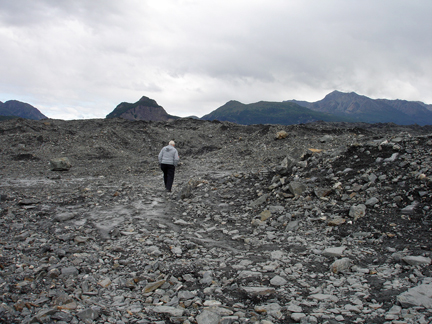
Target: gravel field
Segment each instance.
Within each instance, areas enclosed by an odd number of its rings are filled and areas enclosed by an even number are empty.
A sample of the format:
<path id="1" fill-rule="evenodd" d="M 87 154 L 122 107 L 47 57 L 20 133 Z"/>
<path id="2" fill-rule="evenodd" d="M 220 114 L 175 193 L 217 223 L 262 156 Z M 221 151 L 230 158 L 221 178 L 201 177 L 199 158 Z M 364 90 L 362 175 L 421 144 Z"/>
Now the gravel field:
<path id="1" fill-rule="evenodd" d="M 181 119 L 164 123 L 115 119 L 61 121 L 49 120 L 35 121 L 19 119 L 0 122 L 0 323 L 189 323 L 208 324 L 262 323 L 432 323 L 432 210 L 432 127 L 379 124 L 317 123 L 287 126 L 273 125 L 244 126 L 226 122 Z M 165 192 L 156 156 L 169 140 L 175 140 L 182 161 L 177 168 L 172 193 Z M 58 161 L 63 162 L 63 170 L 52 170 Z"/>

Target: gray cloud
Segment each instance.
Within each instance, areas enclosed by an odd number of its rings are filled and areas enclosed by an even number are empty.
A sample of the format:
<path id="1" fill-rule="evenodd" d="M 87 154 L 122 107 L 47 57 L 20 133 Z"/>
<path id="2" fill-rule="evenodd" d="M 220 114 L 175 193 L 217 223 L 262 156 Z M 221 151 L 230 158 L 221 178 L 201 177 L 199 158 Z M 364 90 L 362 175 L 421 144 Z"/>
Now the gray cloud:
<path id="1" fill-rule="evenodd" d="M 432 3 L 428 0 L 404 1 L 399 0 L 361 1 L 331 0 L 327 1 L 245 0 L 230 1 L 156 0 L 97 0 L 93 1 L 19 0 L 12 1 L 0 0 L 0 49 L 2 60 L 0 67 L 0 101 L 15 99 L 33 104 L 49 117 L 66 119 L 104 117 L 123 101 L 136 102 L 143 94 L 157 100 L 169 113 L 182 116 L 206 114 L 232 99 L 248 103 L 260 100 L 280 101 L 290 99 L 316 101 L 332 90 L 351 91 L 377 98 L 420 100 L 432 104 L 432 64 L 430 59 L 432 50 L 432 22 L 428 16 L 432 10 Z"/>

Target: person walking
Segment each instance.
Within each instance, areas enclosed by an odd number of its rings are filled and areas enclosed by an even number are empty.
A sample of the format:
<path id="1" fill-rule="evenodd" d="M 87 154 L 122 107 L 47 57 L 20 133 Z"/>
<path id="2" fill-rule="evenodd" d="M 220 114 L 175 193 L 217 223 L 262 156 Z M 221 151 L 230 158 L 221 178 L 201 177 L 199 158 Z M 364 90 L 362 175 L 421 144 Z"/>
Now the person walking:
<path id="1" fill-rule="evenodd" d="M 166 191 L 171 192 L 172 187 L 174 179 L 175 169 L 179 161 L 179 157 L 177 149 L 175 147 L 175 141 L 170 141 L 168 145 L 162 148 L 158 156 L 159 163 L 160 167 L 163 172 L 164 176 L 164 182 Z"/>

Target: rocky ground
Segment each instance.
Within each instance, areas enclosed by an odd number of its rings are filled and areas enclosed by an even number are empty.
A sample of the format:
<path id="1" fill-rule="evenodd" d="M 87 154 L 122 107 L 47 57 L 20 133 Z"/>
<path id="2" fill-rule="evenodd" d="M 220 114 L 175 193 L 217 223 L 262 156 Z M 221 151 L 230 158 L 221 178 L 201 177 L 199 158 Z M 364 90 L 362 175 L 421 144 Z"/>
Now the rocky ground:
<path id="1" fill-rule="evenodd" d="M 0 322 L 11 323 L 299 323 L 430 323 L 432 319 L 432 284 L 431 259 L 432 127 L 318 123 L 292 126 L 260 125 L 245 126 L 188 119 L 164 123 L 127 121 L 122 119 L 66 121 L 55 120 L 33 121 L 19 119 L 0 123 L 0 293 Z M 160 149 L 171 139 L 176 140 L 182 163 L 177 170 L 172 194 L 165 192 L 156 157 Z M 52 171 L 50 160 L 67 157 L 73 166 L 67 171 Z"/>

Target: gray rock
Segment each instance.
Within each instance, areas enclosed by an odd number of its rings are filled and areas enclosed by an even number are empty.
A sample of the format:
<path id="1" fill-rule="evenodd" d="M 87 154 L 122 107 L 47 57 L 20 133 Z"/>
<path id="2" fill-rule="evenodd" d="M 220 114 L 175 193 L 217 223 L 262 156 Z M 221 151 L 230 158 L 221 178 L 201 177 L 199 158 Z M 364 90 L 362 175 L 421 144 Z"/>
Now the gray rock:
<path id="1" fill-rule="evenodd" d="M 404 215 L 412 215 L 414 214 L 416 209 L 418 205 L 418 203 L 414 203 L 412 204 L 407 206 L 401 210 L 401 213 Z"/>
<path id="2" fill-rule="evenodd" d="M 299 226 L 299 220 L 292 220 L 294 221 L 290 221 L 287 225 L 285 229 L 285 231 L 289 232 L 290 231 L 294 232 L 298 230 Z"/>
<path id="3" fill-rule="evenodd" d="M 242 287 L 242 289 L 245 293 L 252 297 L 257 296 L 264 296 L 271 295 L 275 293 L 275 289 L 271 287 L 253 287 L 246 286 Z"/>
<path id="4" fill-rule="evenodd" d="M 79 274 L 79 272 L 77 268 L 72 266 L 68 267 L 66 267 L 61 269 L 61 272 L 62 276 L 75 276 Z"/>
<path id="5" fill-rule="evenodd" d="M 320 142 L 325 143 L 323 142 L 328 142 L 333 141 L 334 137 L 333 139 L 333 136 L 329 135 L 324 135 L 324 136 L 320 138 Z"/>
<path id="6" fill-rule="evenodd" d="M 384 162 L 394 162 L 397 158 L 399 154 L 400 153 L 393 153 L 391 157 L 384 159 Z"/>
<path id="7" fill-rule="evenodd" d="M 64 212 L 62 213 L 56 214 L 53 219 L 54 221 L 63 222 L 70 220 L 76 217 L 77 216 L 73 213 L 69 212 Z"/>
<path id="8" fill-rule="evenodd" d="M 367 206 L 373 206 L 378 203 L 379 203 L 379 199 L 375 197 L 373 197 L 369 199 L 365 202 L 366 207 Z"/>
<path id="9" fill-rule="evenodd" d="M 289 190 L 293 195 L 297 196 L 302 195 L 304 191 L 305 191 L 307 187 L 303 183 L 296 181 L 291 181 L 288 186 Z"/>
<path id="10" fill-rule="evenodd" d="M 351 265 L 351 260 L 348 258 L 343 258 L 335 261 L 331 264 L 330 269 L 331 272 L 336 273 L 343 272 L 350 269 Z"/>
<path id="11" fill-rule="evenodd" d="M 413 288 L 408 289 L 407 291 L 397 296 L 397 299 L 401 306 L 405 308 L 412 307 L 424 307 L 430 309 L 432 308 L 432 278 L 425 278 L 423 283 Z"/>
<path id="12" fill-rule="evenodd" d="M 196 297 L 197 293 L 196 291 L 179 291 L 178 296 L 179 299 L 182 300 L 188 300 L 193 298 Z"/>
<path id="13" fill-rule="evenodd" d="M 78 312 L 77 315 L 83 322 L 91 322 L 97 319 L 100 315 L 100 309 L 98 308 L 87 308 L 83 310 Z"/>
<path id="14" fill-rule="evenodd" d="M 353 218 L 356 220 L 359 218 L 364 217 L 366 213 L 366 207 L 364 204 L 360 204 L 358 205 L 354 205 L 350 207 L 349 216 Z"/>
<path id="15" fill-rule="evenodd" d="M 221 316 L 220 315 L 213 312 L 207 310 L 203 310 L 196 318 L 197 323 L 200 324 L 219 324 L 221 320 Z"/>
<path id="16" fill-rule="evenodd" d="M 270 284 L 274 286 L 282 286 L 286 284 L 287 282 L 287 280 L 279 276 L 275 276 L 270 280 Z"/>
<path id="17" fill-rule="evenodd" d="M 322 255 L 329 257 L 340 257 L 343 253 L 345 251 L 346 247 L 342 246 L 341 247 L 337 247 L 327 248 L 322 252 Z"/>
<path id="18" fill-rule="evenodd" d="M 339 301 L 339 298 L 335 296 L 330 294 L 326 294 L 318 293 L 319 294 L 315 294 L 309 295 L 309 297 L 307 298 L 314 299 L 320 301 L 330 301 L 335 302 L 335 303 Z"/>
<path id="19" fill-rule="evenodd" d="M 156 306 L 152 308 L 153 312 L 157 313 L 166 314 L 177 317 L 182 316 L 184 312 L 184 309 L 180 307 L 164 306 Z"/>
<path id="20" fill-rule="evenodd" d="M 431 258 L 427 257 L 419 256 L 407 256 L 402 258 L 403 261 L 408 264 L 411 265 L 417 266 L 418 265 L 427 265 L 431 264 Z"/>
<path id="21" fill-rule="evenodd" d="M 54 158 L 50 160 L 50 167 L 52 171 L 69 171 L 72 166 L 71 162 L 70 161 L 67 157 L 63 157 L 59 158 Z"/>
<path id="22" fill-rule="evenodd" d="M 269 196 L 268 194 L 266 194 L 262 195 L 262 196 L 258 198 L 254 201 L 250 203 L 251 207 L 258 207 L 258 206 L 263 204 L 264 203 L 265 203 Z"/>

